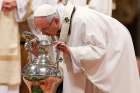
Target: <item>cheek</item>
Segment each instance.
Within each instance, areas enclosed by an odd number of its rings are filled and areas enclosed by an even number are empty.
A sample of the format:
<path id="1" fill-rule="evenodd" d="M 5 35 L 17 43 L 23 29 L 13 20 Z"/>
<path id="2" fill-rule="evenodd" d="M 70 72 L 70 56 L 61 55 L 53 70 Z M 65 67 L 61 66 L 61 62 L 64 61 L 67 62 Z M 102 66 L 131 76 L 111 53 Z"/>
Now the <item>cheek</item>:
<path id="1" fill-rule="evenodd" d="M 48 25 L 45 21 L 36 20 L 35 22 L 35 26 L 40 29 L 42 29 L 47 28 L 47 24 Z"/>
<path id="2" fill-rule="evenodd" d="M 37 27 L 41 29 L 46 28 L 46 23 L 40 22 L 38 22 L 37 25 Z"/>

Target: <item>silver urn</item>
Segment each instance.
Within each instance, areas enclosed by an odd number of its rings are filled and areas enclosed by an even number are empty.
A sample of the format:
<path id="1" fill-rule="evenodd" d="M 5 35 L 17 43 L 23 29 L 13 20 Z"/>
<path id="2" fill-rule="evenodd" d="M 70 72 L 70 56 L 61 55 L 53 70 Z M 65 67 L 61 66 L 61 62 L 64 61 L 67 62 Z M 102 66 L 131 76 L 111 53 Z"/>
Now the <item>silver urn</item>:
<path id="1" fill-rule="evenodd" d="M 24 66 L 22 70 L 22 74 L 24 81 L 28 88 L 30 93 L 57 93 L 58 86 L 62 83 L 63 77 L 63 73 L 60 67 L 59 66 L 59 62 L 60 62 L 59 58 L 59 54 L 57 50 L 53 48 L 52 41 L 53 40 L 49 39 L 53 37 L 43 36 L 39 37 L 41 38 L 28 39 L 25 45 L 26 50 L 28 50 L 28 58 L 29 62 Z M 35 41 L 38 47 L 38 55 L 36 56 L 32 53 L 33 49 L 32 46 Z M 28 36 L 30 35 L 26 33 L 25 35 Z"/>

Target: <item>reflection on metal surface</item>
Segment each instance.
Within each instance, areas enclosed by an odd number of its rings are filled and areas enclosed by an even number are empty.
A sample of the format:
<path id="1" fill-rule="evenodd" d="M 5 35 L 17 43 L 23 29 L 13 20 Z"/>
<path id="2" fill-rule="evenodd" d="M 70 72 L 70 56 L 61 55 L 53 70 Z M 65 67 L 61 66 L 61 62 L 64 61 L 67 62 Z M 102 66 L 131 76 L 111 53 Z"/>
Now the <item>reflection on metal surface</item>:
<path id="1" fill-rule="evenodd" d="M 58 87 L 61 83 L 62 82 L 62 78 L 56 77 L 48 77 L 46 80 L 32 81 L 24 79 L 25 82 L 29 89 L 30 93 L 56 93 Z"/>
<path id="2" fill-rule="evenodd" d="M 30 93 L 56 93 L 58 86 L 62 83 L 63 75 L 62 71 L 59 67 L 59 61 L 61 61 L 57 59 L 60 59 L 56 57 L 58 57 L 58 51 L 52 51 L 55 50 L 53 46 L 52 45 L 52 41 L 47 36 L 43 36 L 39 38 L 35 37 L 32 33 L 28 32 L 26 34 L 26 32 L 24 33 L 26 40 L 25 47 L 28 52 L 28 64 L 25 65 L 22 71 L 22 73 L 24 81 L 29 89 Z M 36 42 L 36 44 L 38 47 L 38 55 L 36 56 L 34 56 L 33 51 L 34 51 L 33 46 L 34 48 L 33 43 Z M 57 53 L 54 53 L 55 52 Z"/>

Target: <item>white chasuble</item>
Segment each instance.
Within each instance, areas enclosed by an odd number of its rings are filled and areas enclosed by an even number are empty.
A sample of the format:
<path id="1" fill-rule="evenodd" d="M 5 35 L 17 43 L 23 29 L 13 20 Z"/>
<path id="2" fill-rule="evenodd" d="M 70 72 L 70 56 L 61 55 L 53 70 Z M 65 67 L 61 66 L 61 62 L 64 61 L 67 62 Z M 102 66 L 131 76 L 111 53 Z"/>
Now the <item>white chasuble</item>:
<path id="1" fill-rule="evenodd" d="M 20 71 L 20 53 L 19 40 L 18 25 L 15 21 L 15 15 L 14 11 L 5 14 L 2 12 L 2 8 L 3 0 L 0 0 L 0 93 L 19 93 L 20 80 L 21 76 Z"/>
<path id="2" fill-rule="evenodd" d="M 64 62 L 66 62 L 66 64 L 64 63 L 60 63 L 61 68 L 63 68 L 64 78 L 63 83 L 64 81 L 63 92 L 64 93 L 72 93 L 70 92 L 77 93 L 104 93 L 95 86 L 83 75 L 81 74 L 85 74 L 83 72 L 77 73 L 79 74 L 74 74 L 72 71 L 72 64 L 68 61 L 70 61 L 69 57 L 65 56 L 64 55 L 65 60 L 64 58 Z M 70 25 L 69 21 L 67 24 L 63 19 L 62 27 L 61 29 L 60 40 L 65 42 L 67 41 L 69 36 L 67 36 L 68 34 L 68 32 Z M 73 15 L 74 15 L 74 8 L 73 4 L 72 7 L 69 3 L 65 8 L 64 12 L 64 16 L 63 16 L 64 18 L 67 17 L 71 20 L 73 20 L 69 18 Z M 81 81 L 83 82 L 78 82 Z"/>
<path id="3" fill-rule="evenodd" d="M 93 9 L 104 14 L 111 16 L 112 14 L 112 0 L 68 0 L 68 4 L 76 5 L 77 7 L 77 5 L 80 6 L 87 6 L 85 5 L 89 6 L 89 8 Z M 86 3 L 89 2 L 88 4 Z"/>
<path id="4" fill-rule="evenodd" d="M 17 86 L 12 86 L 0 85 L 0 93 L 19 93 L 20 91 L 19 90 L 19 86 L 15 85 Z"/>
<path id="5" fill-rule="evenodd" d="M 81 6 L 85 6 L 87 1 L 88 0 L 68 0 L 68 4 L 77 5 Z"/>
<path id="6" fill-rule="evenodd" d="M 5 14 L 2 12 L 0 12 L 0 84 L 13 85 L 20 84 L 20 80 L 21 76 L 20 71 L 21 73 L 20 68 L 21 64 L 20 63 L 20 48 L 19 43 L 20 39 L 19 41 L 18 25 L 16 21 L 15 20 L 15 11 L 12 11 L 10 12 L 6 14 Z"/>
<path id="7" fill-rule="evenodd" d="M 114 19 L 110 17 L 104 15 L 91 9 L 82 7 L 77 7 L 72 19 L 71 32 L 68 43 L 70 52 L 71 52 L 71 57 L 64 55 L 65 63 L 61 64 L 62 67 L 64 72 L 64 86 L 63 93 L 140 93 L 140 83 L 137 64 L 131 37 L 127 29 L 120 23 Z"/>

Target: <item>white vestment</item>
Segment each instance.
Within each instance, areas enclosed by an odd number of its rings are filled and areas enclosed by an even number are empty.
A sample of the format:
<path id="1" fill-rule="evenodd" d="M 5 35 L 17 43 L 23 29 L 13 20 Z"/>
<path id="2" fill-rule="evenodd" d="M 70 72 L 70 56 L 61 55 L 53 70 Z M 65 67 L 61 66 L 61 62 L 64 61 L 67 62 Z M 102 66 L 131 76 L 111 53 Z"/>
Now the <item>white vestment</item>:
<path id="1" fill-rule="evenodd" d="M 78 5 L 83 6 L 87 5 L 86 4 L 86 1 L 88 0 L 68 0 L 68 4 Z"/>
<path id="2" fill-rule="evenodd" d="M 112 0 L 90 0 L 89 5 L 88 3 L 89 8 L 93 9 L 104 14 L 111 16 L 112 14 Z M 68 0 L 68 4 L 76 5 L 81 6 L 86 6 L 87 4 L 87 0 Z"/>
<path id="3" fill-rule="evenodd" d="M 46 4 L 50 4 L 55 6 L 56 5 L 58 0 L 33 0 L 33 5 L 32 3 L 33 9 L 34 10 L 39 6 L 46 3 Z"/>
<path id="4" fill-rule="evenodd" d="M 1 85 L 0 88 L 0 93 L 19 93 L 19 86 L 11 86 L 7 87 L 6 85 Z"/>
<path id="5" fill-rule="evenodd" d="M 131 37 L 128 30 L 120 23 L 116 20 L 112 18 L 97 12 L 91 9 L 82 7 L 77 7 L 72 19 L 71 32 L 68 43 L 70 52 L 71 52 L 71 57 L 66 57 L 68 56 L 64 55 L 66 64 L 61 64 L 63 68 L 64 74 L 64 78 L 63 93 L 140 93 L 140 83 L 137 64 Z"/>
<path id="6" fill-rule="evenodd" d="M 20 66 L 21 68 L 20 59 L 20 48 L 18 28 L 18 25 L 15 19 L 15 10 L 8 12 L 10 13 L 4 14 L 2 10 L 1 10 L 2 8 L 3 0 L 0 0 L 0 93 L 19 93 L 19 88 L 21 76 Z"/>
<path id="7" fill-rule="evenodd" d="M 111 16 L 112 14 L 112 0 L 91 0 L 89 4 L 89 7 L 97 11 L 105 14 Z"/>

